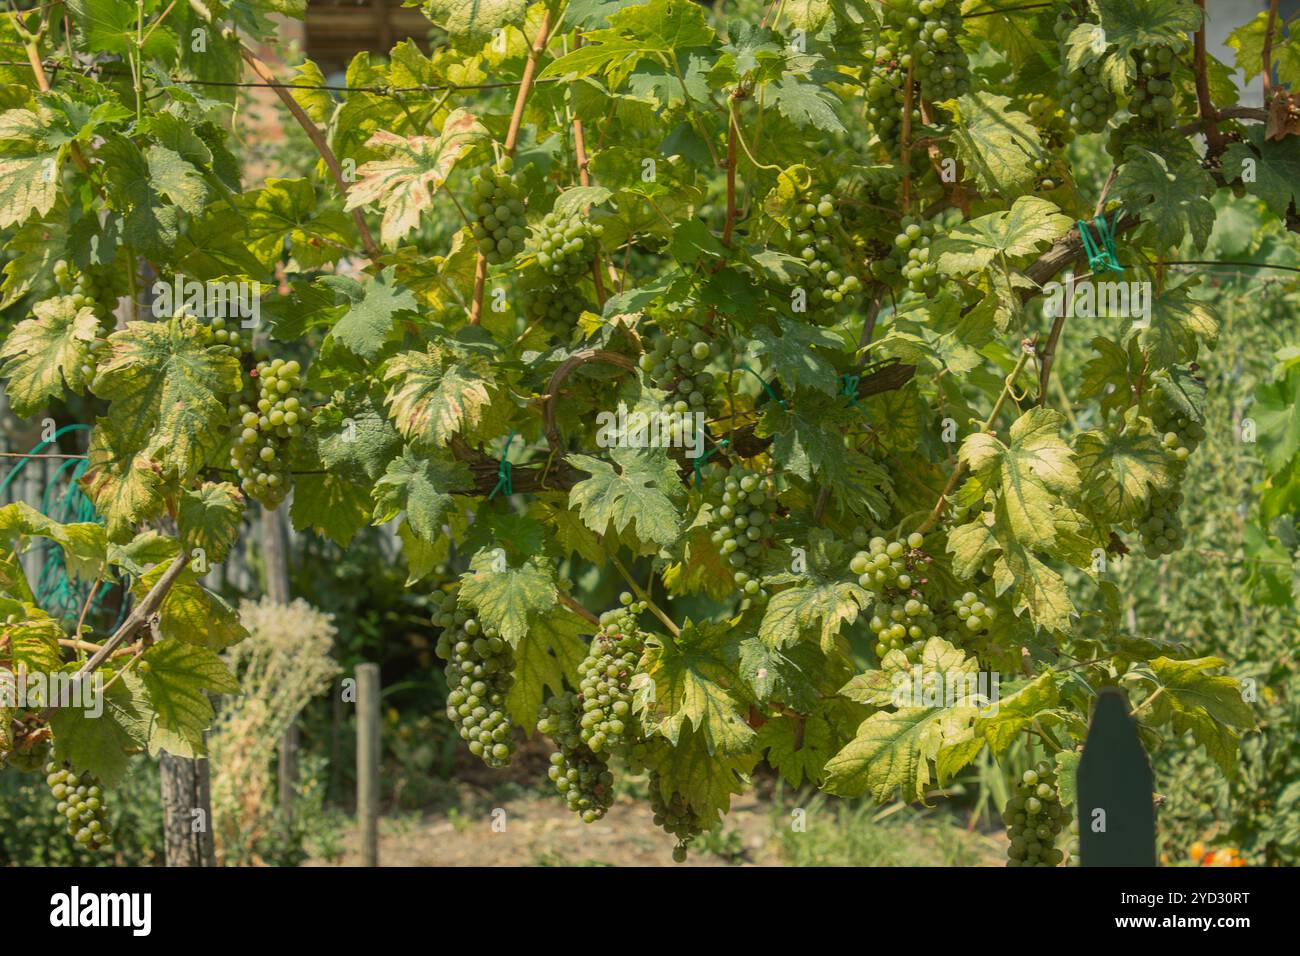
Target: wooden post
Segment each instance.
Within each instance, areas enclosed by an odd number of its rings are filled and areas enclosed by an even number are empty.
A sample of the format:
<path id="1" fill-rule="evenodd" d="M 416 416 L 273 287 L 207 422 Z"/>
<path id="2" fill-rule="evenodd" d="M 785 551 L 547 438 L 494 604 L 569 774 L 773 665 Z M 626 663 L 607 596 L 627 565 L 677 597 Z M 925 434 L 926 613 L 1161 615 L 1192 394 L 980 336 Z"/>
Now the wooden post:
<path id="1" fill-rule="evenodd" d="M 378 867 L 378 826 L 380 793 L 379 778 L 380 750 L 380 679 L 379 664 L 365 663 L 356 667 L 357 719 L 357 820 L 360 842 L 361 866 Z"/>
<path id="2" fill-rule="evenodd" d="M 1151 867 L 1156 866 L 1154 792 L 1153 775 L 1134 720 L 1130 715 L 1126 694 L 1116 688 L 1106 688 L 1100 691 L 1077 772 L 1081 865 L 1103 867 Z"/>
<path id="3" fill-rule="evenodd" d="M 164 865 L 171 867 L 211 867 L 216 866 L 211 818 L 209 765 L 207 759 L 187 759 L 163 753 L 160 758 L 161 796 L 164 818 Z"/>
<path id="4" fill-rule="evenodd" d="M 284 504 L 273 511 L 262 509 L 261 538 L 266 580 L 266 595 L 272 603 L 287 604 L 290 599 L 288 546 Z M 293 819 L 294 789 L 297 783 L 298 729 L 295 724 L 286 730 L 279 743 L 278 776 L 278 802 L 282 819 L 287 826 Z"/>

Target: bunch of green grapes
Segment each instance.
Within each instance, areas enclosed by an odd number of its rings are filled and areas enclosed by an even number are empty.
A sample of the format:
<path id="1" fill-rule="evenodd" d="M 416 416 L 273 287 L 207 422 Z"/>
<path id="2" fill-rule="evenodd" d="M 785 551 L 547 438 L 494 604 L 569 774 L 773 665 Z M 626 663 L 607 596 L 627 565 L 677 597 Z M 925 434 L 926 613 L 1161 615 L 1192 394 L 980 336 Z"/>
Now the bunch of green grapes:
<path id="1" fill-rule="evenodd" d="M 886 42 L 867 54 L 870 72 L 867 84 L 866 118 L 887 152 L 893 157 L 899 153 L 903 128 L 902 117 L 906 100 L 904 88 L 908 66 L 913 61 L 910 53 L 900 54 L 896 43 Z M 912 103 L 912 127 L 916 128 L 921 123 L 920 96 L 914 96 Z"/>
<path id="2" fill-rule="evenodd" d="M 964 30 L 959 0 L 907 0 L 904 6 L 885 6 L 886 22 L 898 32 L 899 48 L 910 52 L 914 67 L 913 78 L 918 87 L 914 96 L 914 102 L 922 96 L 931 103 L 958 97 L 969 90 L 969 67 L 967 57 L 957 40 Z"/>
<path id="3" fill-rule="evenodd" d="M 1129 105 L 1130 112 L 1149 125 L 1164 128 L 1172 124 L 1176 114 L 1176 97 L 1177 89 L 1170 76 L 1179 50 L 1169 44 L 1154 44 L 1134 51 L 1133 55 L 1137 68 L 1137 77 Z"/>
<path id="4" fill-rule="evenodd" d="M 253 343 L 251 334 L 242 336 L 236 323 L 235 327 L 230 327 L 227 319 L 218 315 L 209 320 L 205 325 L 201 325 L 205 338 L 213 348 L 224 349 L 235 356 L 253 351 Z"/>
<path id="5" fill-rule="evenodd" d="M 738 463 L 728 468 L 717 466 L 711 469 L 703 489 L 705 501 L 713 505 L 707 527 L 711 530 L 710 538 L 734 570 L 732 580 L 746 598 L 761 599 L 767 596 L 759 580 L 760 562 L 774 535 L 779 505 L 775 486 L 771 478 Z"/>
<path id="6" fill-rule="evenodd" d="M 649 794 L 654 824 L 679 840 L 673 850 L 674 862 L 684 862 L 687 856 L 687 848 L 689 843 L 704 830 L 697 815 L 683 796 L 675 791 L 668 800 L 663 797 L 660 774 L 652 772 L 649 779 Z"/>
<path id="7" fill-rule="evenodd" d="M 1038 94 L 1028 96 L 1025 106 L 1025 111 L 1040 132 L 1040 137 L 1048 151 L 1060 149 L 1073 140 L 1075 133 L 1066 106 L 1059 107 L 1046 96 Z"/>
<path id="8" fill-rule="evenodd" d="M 1152 558 L 1173 553 L 1183 547 L 1185 536 L 1179 513 L 1184 498 L 1181 486 L 1186 473 L 1186 462 L 1206 435 L 1203 425 L 1174 406 L 1162 390 L 1154 389 L 1148 392 L 1144 410 L 1161 436 L 1162 445 L 1170 457 L 1170 469 L 1174 477 L 1174 483 L 1165 490 L 1153 492 L 1146 510 L 1137 523 L 1146 556 Z"/>
<path id="9" fill-rule="evenodd" d="M 499 264 L 510 259 L 523 248 L 526 235 L 526 222 L 522 188 L 510 175 L 512 159 L 505 156 L 496 168 L 485 168 L 472 180 L 472 201 L 476 219 L 472 231 L 481 252 L 490 264 Z"/>
<path id="10" fill-rule="evenodd" d="M 1070 34 L 1080 24 L 1091 21 L 1091 14 L 1085 3 L 1081 9 L 1066 8 L 1062 10 L 1055 23 L 1055 32 L 1061 48 L 1061 63 L 1058 89 L 1061 105 L 1068 114 L 1071 129 L 1083 132 L 1098 132 L 1104 129 L 1117 109 L 1117 100 L 1101 75 L 1101 60 L 1085 63 L 1081 70 L 1070 70 L 1067 65 L 1067 45 Z"/>
<path id="11" fill-rule="evenodd" d="M 562 283 L 590 271 L 598 242 L 604 231 L 603 225 L 593 223 L 578 214 L 565 216 L 552 212 L 547 214 L 535 228 L 536 266 L 554 281 Z"/>
<path id="12" fill-rule="evenodd" d="M 537 727 L 539 732 L 551 737 L 559 749 L 551 755 L 548 776 L 573 812 L 578 813 L 585 823 L 592 823 L 604 816 L 613 801 L 613 777 L 604 758 L 585 745 L 580 724 L 580 704 L 577 695 L 568 692 L 551 698 L 543 705 Z"/>
<path id="13" fill-rule="evenodd" d="M 904 216 L 900 223 L 900 230 L 894 238 L 891 256 L 874 260 L 872 264 L 873 273 L 880 281 L 890 283 L 899 275 L 913 291 L 929 296 L 937 293 L 941 280 L 945 277 L 930 260 L 930 248 L 932 241 L 940 235 L 941 229 L 938 223 L 918 217 Z"/>
<path id="14" fill-rule="evenodd" d="M 493 628 L 483 628 L 475 617 L 457 606 L 455 593 L 445 594 L 433 615 L 433 623 L 442 629 L 436 647 L 437 655 L 447 662 L 444 673 L 449 691 L 447 699 L 447 714 L 472 753 L 482 758 L 486 765 L 494 769 L 507 766 L 514 751 L 513 723 L 506 709 L 505 698 L 514 682 L 514 654 L 510 644 Z"/>
<path id="15" fill-rule="evenodd" d="M 1049 762 L 1041 760 L 1034 769 L 1026 770 L 1016 785 L 1002 816 L 1010 842 L 1008 849 L 1008 866 L 1057 866 L 1064 860 L 1064 853 L 1055 846 L 1056 836 L 1069 824 L 1070 814 L 1061 804 L 1057 786 L 1056 768 Z"/>
<path id="16" fill-rule="evenodd" d="M 929 581 L 921 576 L 932 559 L 922 551 L 924 537 L 915 531 L 905 539 L 891 541 L 881 536 L 870 536 L 863 528 L 854 532 L 854 543 L 863 548 L 850 559 L 849 570 L 858 577 L 859 586 L 872 593 L 875 599 L 869 626 L 878 639 L 874 649 L 879 659 L 892 650 L 901 650 L 913 661 L 917 660 L 926 640 L 940 633 L 938 621 L 922 589 Z"/>
<path id="17" fill-rule="evenodd" d="M 997 615 L 996 608 L 980 599 L 979 595 L 969 590 L 952 602 L 953 610 L 956 616 L 967 631 L 974 634 L 986 631 L 993 623 Z"/>
<path id="18" fill-rule="evenodd" d="M 800 203 L 791 219 L 791 227 L 784 237 L 788 252 L 802 260 L 814 282 L 807 295 L 807 309 L 814 315 L 820 313 L 845 314 L 861 299 L 862 281 L 853 271 L 852 257 L 841 240 L 847 237 L 831 194 L 822 194 L 816 202 L 806 201 Z"/>
<path id="19" fill-rule="evenodd" d="M 230 460 L 238 473 L 241 490 L 268 508 L 275 508 L 287 495 L 290 485 L 290 443 L 302 435 L 309 420 L 309 413 L 297 393 L 301 384 L 301 367 L 297 361 L 277 359 L 259 362 L 251 374 L 253 390 L 247 389 L 232 400 L 231 414 L 235 434 Z"/>
<path id="20" fill-rule="evenodd" d="M 538 324 L 550 334 L 563 338 L 568 338 L 582 313 L 591 308 L 591 304 L 574 283 L 563 287 L 544 285 L 527 290 L 525 294 L 525 319 L 530 324 Z"/>
<path id="21" fill-rule="evenodd" d="M 90 773 L 80 774 L 52 762 L 45 765 L 47 784 L 56 800 L 58 813 L 67 820 L 67 833 L 80 846 L 91 851 L 108 848 L 112 842 L 103 801 L 104 792 L 100 782 Z"/>
<path id="22" fill-rule="evenodd" d="M 102 323 L 111 317 L 119 299 L 126 291 L 125 280 L 110 269 L 93 269 L 74 272 L 67 260 L 59 259 L 52 266 L 52 275 L 60 294 L 72 296 L 74 308 L 90 307 Z"/>
<path id="23" fill-rule="evenodd" d="M 619 596 L 624 608 L 603 614 L 599 632 L 593 637 L 586 656 L 577 669 L 580 678 L 579 695 L 582 711 L 580 732 L 583 743 L 594 753 L 617 752 L 634 731 L 630 682 L 638 667 L 643 649 L 643 638 L 635 618 L 646 609 L 646 603 L 635 601 L 632 594 L 624 592 Z"/>
<path id="24" fill-rule="evenodd" d="M 640 356 L 638 364 L 653 386 L 670 393 L 666 410 L 681 415 L 692 413 L 707 413 L 708 400 L 714 384 L 714 376 L 705 369 L 713 354 L 711 342 L 697 331 L 691 338 L 661 334 L 654 336 L 647 351 Z"/>

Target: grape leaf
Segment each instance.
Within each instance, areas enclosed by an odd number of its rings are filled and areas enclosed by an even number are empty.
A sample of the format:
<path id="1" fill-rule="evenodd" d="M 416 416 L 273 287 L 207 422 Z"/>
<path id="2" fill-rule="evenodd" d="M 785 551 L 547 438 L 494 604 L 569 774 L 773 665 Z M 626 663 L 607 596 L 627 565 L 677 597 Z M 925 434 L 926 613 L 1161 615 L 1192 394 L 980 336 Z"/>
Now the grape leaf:
<path id="1" fill-rule="evenodd" d="M 385 523 L 404 511 L 408 525 L 415 534 L 427 542 L 432 542 L 441 536 L 444 517 L 454 506 L 454 492 L 472 486 L 472 479 L 466 466 L 458 462 L 420 456 L 408 448 L 390 463 L 386 472 L 375 484 L 375 524 Z"/>
<path id="2" fill-rule="evenodd" d="M 127 753 L 147 746 L 150 720 L 148 696 L 135 674 L 129 673 L 110 683 L 106 678 L 102 695 L 102 713 L 92 716 L 81 708 L 63 707 L 54 709 L 49 720 L 54 737 L 54 761 L 67 762 L 78 771 L 89 771 L 110 787 L 118 785 L 127 772 L 129 757 Z"/>
<path id="3" fill-rule="evenodd" d="M 52 120 L 52 113 L 46 109 L 38 113 L 23 109 L 7 111 L 0 115 L 0 229 L 24 223 L 33 212 L 43 217 L 52 210 L 58 197 L 61 179 L 60 167 L 64 149 L 61 145 L 49 143 L 46 132 Z"/>
<path id="4" fill-rule="evenodd" d="M 1272 473 L 1281 473 L 1300 449 L 1300 368 L 1290 368 L 1284 378 L 1262 383 L 1256 388 L 1251 415 L 1257 423 L 1257 437 L 1266 463 Z"/>
<path id="5" fill-rule="evenodd" d="M 768 763 L 792 786 L 799 787 L 806 781 L 811 784 L 817 784 L 821 781 L 826 763 L 837 748 L 831 725 L 822 714 L 812 714 L 805 718 L 791 715 L 781 715 L 764 723 L 757 735 L 757 747 L 764 752 Z"/>
<path id="6" fill-rule="evenodd" d="M 697 821 L 707 830 L 729 809 L 731 796 L 743 793 L 747 777 L 759 759 L 758 753 L 723 754 L 710 749 L 702 732 L 684 728 L 675 746 L 659 748 L 653 755 L 651 764 L 659 776 L 660 793 L 666 801 L 675 793 L 681 795 L 697 816 Z"/>
<path id="7" fill-rule="evenodd" d="M 1018 541 L 1030 547 L 1047 547 L 1055 541 L 1054 506 L 1061 495 L 1077 492 L 1079 479 L 1070 448 L 1059 436 L 1064 417 L 1052 409 L 1034 408 L 1022 415 L 1010 428 L 1009 443 L 1005 445 L 991 433 L 977 431 L 966 438 L 959 452 L 960 458 L 987 487 L 999 486 L 1001 493 L 999 500 L 1006 510 L 1010 531 Z"/>
<path id="8" fill-rule="evenodd" d="M 343 296 L 349 305 L 347 312 L 335 323 L 329 334 L 329 339 L 338 342 L 357 355 L 370 360 L 376 359 L 393 331 L 394 322 L 402 313 L 415 313 L 419 306 L 410 291 L 395 282 L 395 266 L 390 266 L 363 284 L 348 276 L 326 276 L 319 279 L 320 284 Z"/>
<path id="9" fill-rule="evenodd" d="M 351 219 L 336 209 L 319 208 L 315 189 L 309 180 L 268 178 L 262 188 L 244 193 L 235 203 L 243 214 L 242 240 L 267 271 L 272 270 L 287 246 L 301 268 L 312 269 L 336 260 L 352 247 L 354 226 Z"/>
<path id="10" fill-rule="evenodd" d="M 109 439 L 111 428 L 102 421 L 93 432 L 88 450 L 88 468 L 81 482 L 99 517 L 104 519 L 110 541 L 119 542 L 129 539 L 139 523 L 160 513 L 163 506 L 163 479 L 158 467 L 144 451 L 133 455 L 113 446 Z"/>
<path id="11" fill-rule="evenodd" d="M 1155 435 L 1140 429 L 1135 424 L 1121 433 L 1114 430 L 1092 430 L 1079 434 L 1075 441 L 1075 453 L 1080 476 L 1080 487 L 1085 489 L 1089 501 L 1094 510 L 1107 521 L 1123 522 L 1133 519 L 1144 511 L 1152 490 L 1166 491 L 1172 479 L 1169 469 L 1169 455 Z"/>
<path id="12" fill-rule="evenodd" d="M 22 321 L 9 333 L 0 349 L 0 359 L 5 359 L 0 375 L 7 379 L 5 391 L 16 414 L 27 417 L 36 415 L 49 400 L 63 397 L 65 380 L 71 391 L 81 393 L 87 385 L 87 377 L 82 370 L 90 355 L 90 347 L 99 333 L 99 322 L 91 306 L 76 308 L 72 296 L 60 296 L 36 303 L 33 309 L 33 318 Z"/>
<path id="13" fill-rule="evenodd" d="M 844 128 L 835 111 L 836 99 L 822 87 L 816 84 L 802 81 L 788 75 L 764 88 L 780 113 L 801 129 L 811 127 L 830 133 L 843 132 Z"/>
<path id="14" fill-rule="evenodd" d="M 424 352 L 412 351 L 400 353 L 387 362 L 383 380 L 394 382 L 385 398 L 399 431 L 410 441 L 427 442 L 439 447 L 447 445 L 453 435 L 478 425 L 490 402 L 490 390 L 494 380 L 487 360 L 441 343 L 431 342 Z"/>
<path id="15" fill-rule="evenodd" d="M 508 25 L 522 25 L 528 0 L 424 0 L 423 7 L 425 13 L 431 21 L 445 29 L 452 39 L 458 43 L 468 45 L 479 44 L 492 37 L 495 30 Z"/>
<path id="16" fill-rule="evenodd" d="M 996 259 L 1034 254 L 1044 243 L 1050 243 L 1071 227 L 1072 223 L 1051 201 L 1031 196 L 1022 196 L 1013 203 L 1009 210 L 995 212 L 956 226 L 945 236 L 933 241 L 931 248 L 931 258 L 942 272 L 958 275 L 975 273 L 988 268 Z"/>
<path id="17" fill-rule="evenodd" d="M 358 180 L 348 192 L 345 207 L 349 210 L 373 203 L 382 206 L 381 241 L 390 248 L 417 227 L 424 211 L 431 208 L 434 194 L 446 181 L 457 161 L 465 152 L 488 137 L 488 130 L 467 110 L 457 109 L 448 115 L 438 136 L 413 136 L 405 138 L 383 130 L 376 132 L 367 143 L 368 149 L 392 153 L 392 158 L 367 162 L 357 170 Z"/>
<path id="18" fill-rule="evenodd" d="M 137 671 L 148 694 L 156 725 L 170 740 L 180 742 L 185 749 L 178 752 L 175 743 L 165 749 L 178 756 L 193 757 L 205 754 L 204 732 L 212 722 L 214 711 L 206 693 L 239 694 L 240 688 L 234 676 L 216 654 L 207 648 L 177 641 L 163 641 L 149 648 L 142 657 Z M 151 739 L 155 744 L 158 738 L 151 733 Z M 157 749 L 151 745 L 151 753 L 156 755 Z"/>
<path id="19" fill-rule="evenodd" d="M 948 714 L 945 708 L 916 707 L 876 713 L 862 722 L 854 738 L 826 763 L 823 788 L 826 792 L 847 797 L 856 797 L 869 793 L 878 802 L 883 802 L 898 790 L 905 801 L 923 800 L 931 779 L 928 761 L 936 756 L 944 744 L 943 725 Z"/>
<path id="20" fill-rule="evenodd" d="M 503 549 L 482 549 L 471 558 L 470 569 L 462 575 L 459 596 L 460 606 L 475 609 L 483 626 L 498 628 L 502 638 L 517 647 L 527 634 L 532 620 L 551 611 L 558 604 L 553 560 L 542 556 L 532 556 L 516 567 L 509 566 Z"/>
<path id="21" fill-rule="evenodd" d="M 208 564 L 219 564 L 226 559 L 240 532 L 244 510 L 243 494 L 232 484 L 227 482 L 218 483 L 206 482 L 196 489 L 181 489 L 177 523 L 183 548 L 189 553 L 201 548 Z"/>
<path id="22" fill-rule="evenodd" d="M 730 690 L 740 682 L 737 672 L 737 644 L 729 625 L 710 622 L 696 624 L 687 619 L 682 626 L 681 634 L 673 639 L 653 638 L 648 640 L 640 671 L 632 680 L 635 702 L 645 726 L 653 729 L 675 745 L 679 743 L 684 728 L 690 726 L 702 736 L 709 753 L 735 754 L 746 752 L 755 734 L 742 715 L 742 703 Z"/>
<path id="23" fill-rule="evenodd" d="M 964 94 L 955 103 L 955 126 L 950 137 L 958 158 L 964 165 L 967 173 L 973 176 L 978 188 L 986 193 L 1015 196 L 1033 186 L 1035 176 L 1033 161 L 1045 155 L 1037 129 L 1028 116 L 1011 108 L 1011 98 L 983 91 Z"/>
<path id="24" fill-rule="evenodd" d="M 588 627 L 583 619 L 566 608 L 557 605 L 550 612 L 536 616 L 527 632 L 514 649 L 514 681 L 506 697 L 506 706 L 514 723 L 531 733 L 548 688 L 554 694 L 563 693 L 566 680 L 574 686 L 578 684 L 577 666 L 586 655 L 587 643 L 581 636 Z"/>
<path id="25" fill-rule="evenodd" d="M 1253 712 L 1243 698 L 1241 686 L 1236 679 L 1211 673 L 1226 664 L 1213 656 L 1184 661 L 1160 657 L 1149 662 L 1152 679 L 1144 681 L 1154 685 L 1146 720 L 1155 725 L 1171 721 L 1174 733 L 1180 736 L 1190 731 L 1227 777 L 1236 775 L 1237 743 L 1242 732 L 1257 728 Z"/>
<path id="26" fill-rule="evenodd" d="M 1150 370 L 1169 368 L 1177 363 L 1189 361 L 1197 356 L 1201 340 L 1212 349 L 1217 342 L 1218 326 L 1211 304 L 1192 299 L 1186 286 L 1176 288 L 1168 287 L 1153 299 L 1149 324 L 1140 323 L 1137 318 L 1130 320 L 1126 334 L 1133 332 L 1147 357 Z"/>
<path id="27" fill-rule="evenodd" d="M 619 470 L 601 460 L 584 455 L 570 454 L 566 460 L 592 476 L 575 484 L 570 492 L 570 506 L 576 508 L 585 525 L 598 534 L 606 534 L 611 530 L 620 535 L 635 524 L 635 534 L 642 540 L 665 546 L 671 545 L 678 536 L 682 524 L 673 500 L 681 494 L 681 480 L 673 463 L 662 449 L 641 449 L 614 447 L 610 453 Z"/>
<path id="28" fill-rule="evenodd" d="M 181 573 L 163 599 L 160 609 L 158 631 L 164 639 L 217 651 L 238 643 L 248 636 L 236 610 L 225 599 L 203 587 L 199 582 L 201 576 L 188 566 Z M 159 562 L 131 586 L 135 600 L 142 600 L 156 582 L 162 577 L 171 562 Z"/>
<path id="29" fill-rule="evenodd" d="M 1215 208 L 1207 197 L 1215 188 L 1214 182 L 1195 158 L 1180 152 L 1170 159 L 1136 146 L 1130 146 L 1114 183 L 1115 192 L 1125 200 L 1127 207 L 1143 216 L 1144 227 L 1152 230 L 1156 242 L 1162 246 L 1178 247 L 1189 233 L 1195 248 L 1202 249 L 1209 238 L 1215 219 Z"/>
<path id="30" fill-rule="evenodd" d="M 759 629 L 759 637 L 770 646 L 780 648 L 792 646 L 808 635 L 815 635 L 823 650 L 829 653 L 842 626 L 855 622 L 859 611 L 871 601 L 868 593 L 853 580 L 845 580 L 849 556 L 847 547 L 824 529 L 813 529 L 809 535 L 805 571 L 790 576 L 794 584 L 772 595 L 768 602 Z"/>
<path id="31" fill-rule="evenodd" d="M 839 337 L 826 329 L 796 322 L 780 316 L 776 318 L 780 335 L 765 325 L 759 325 L 753 331 L 753 337 L 763 344 L 767 360 L 774 372 L 789 389 L 805 387 L 833 395 L 839 392 L 839 380 L 834 367 L 827 359 L 813 350 L 818 346 L 836 351 L 842 350 L 844 343 Z"/>
<path id="32" fill-rule="evenodd" d="M 188 315 L 162 322 L 132 322 L 108 338 L 110 353 L 102 362 L 92 386 L 96 395 L 111 400 L 107 419 L 122 450 L 145 451 L 165 468 L 184 476 L 192 475 L 222 442 L 229 426 L 225 398 L 240 389 L 240 365 L 234 357 L 207 348 L 198 333 L 198 322 Z"/>
<path id="33" fill-rule="evenodd" d="M 1201 24 L 1201 11 L 1189 0 L 1149 0 L 1137 4 L 1129 0 L 1097 0 L 1096 7 L 1108 40 L 1115 45 L 1118 56 L 1128 59 L 1133 52 L 1147 46 L 1161 45 L 1184 46 L 1187 36 L 1195 32 Z"/>
<path id="34" fill-rule="evenodd" d="M 1230 144 L 1222 157 L 1222 167 L 1225 173 L 1241 179 L 1247 191 L 1263 200 L 1274 214 L 1284 218 L 1293 202 L 1300 197 L 1300 140 L 1290 136 L 1274 140 L 1267 139 L 1263 129 L 1257 127 L 1246 131 L 1246 141 Z"/>

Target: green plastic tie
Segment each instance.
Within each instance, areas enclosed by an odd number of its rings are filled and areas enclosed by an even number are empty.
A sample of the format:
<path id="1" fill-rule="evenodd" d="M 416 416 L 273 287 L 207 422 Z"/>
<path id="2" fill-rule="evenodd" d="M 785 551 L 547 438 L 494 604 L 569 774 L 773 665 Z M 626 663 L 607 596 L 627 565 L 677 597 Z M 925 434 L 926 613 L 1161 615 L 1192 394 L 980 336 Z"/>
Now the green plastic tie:
<path id="1" fill-rule="evenodd" d="M 864 410 L 857 400 L 857 389 L 860 382 L 860 377 L 856 375 L 845 374 L 840 377 L 843 383 L 841 394 L 849 398 L 849 403 L 850 407 L 855 407 Z"/>
<path id="2" fill-rule="evenodd" d="M 769 398 L 779 403 L 783 409 L 789 410 L 785 401 L 777 396 L 771 388 L 768 382 L 746 365 L 742 364 L 737 367 L 748 372 L 756 378 L 762 385 Z"/>
<path id="3" fill-rule="evenodd" d="M 715 447 L 694 458 L 693 463 L 695 488 L 700 488 L 702 484 L 702 468 L 708 457 L 729 443 L 729 439 L 724 439 L 716 443 Z"/>
<path id="4" fill-rule="evenodd" d="M 513 494 L 511 463 L 507 459 L 509 449 L 517 432 L 512 429 L 507 438 L 498 467 L 498 481 L 488 496 L 488 500 L 492 500 L 501 491 L 507 498 Z"/>
<path id="5" fill-rule="evenodd" d="M 1093 220 L 1101 243 L 1093 238 L 1087 221 L 1080 219 L 1076 223 L 1088 261 L 1089 266 L 1094 272 L 1101 271 L 1124 272 L 1124 267 L 1119 263 L 1112 230 L 1107 221 L 1106 217 L 1102 215 Z"/>

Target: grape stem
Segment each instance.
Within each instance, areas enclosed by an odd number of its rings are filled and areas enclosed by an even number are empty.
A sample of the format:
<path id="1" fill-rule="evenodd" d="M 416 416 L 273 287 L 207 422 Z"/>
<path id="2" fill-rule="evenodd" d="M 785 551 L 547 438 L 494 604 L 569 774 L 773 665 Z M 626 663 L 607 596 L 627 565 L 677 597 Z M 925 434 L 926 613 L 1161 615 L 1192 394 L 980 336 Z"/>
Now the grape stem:
<path id="1" fill-rule="evenodd" d="M 648 608 L 665 626 L 674 638 L 681 638 L 680 630 L 661 608 L 653 601 L 648 593 L 638 584 L 615 554 L 610 556 L 610 561 L 627 583 L 638 599 L 646 603 Z"/>
<path id="2" fill-rule="evenodd" d="M 562 591 L 557 591 L 558 599 L 568 608 L 592 624 L 599 626 L 599 620 L 597 616 L 577 602 L 572 596 Z"/>

